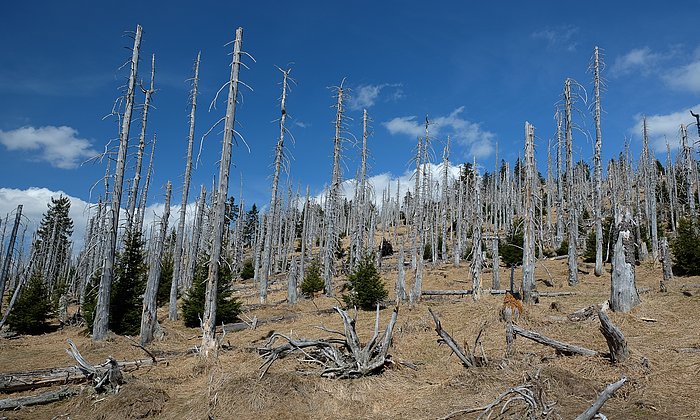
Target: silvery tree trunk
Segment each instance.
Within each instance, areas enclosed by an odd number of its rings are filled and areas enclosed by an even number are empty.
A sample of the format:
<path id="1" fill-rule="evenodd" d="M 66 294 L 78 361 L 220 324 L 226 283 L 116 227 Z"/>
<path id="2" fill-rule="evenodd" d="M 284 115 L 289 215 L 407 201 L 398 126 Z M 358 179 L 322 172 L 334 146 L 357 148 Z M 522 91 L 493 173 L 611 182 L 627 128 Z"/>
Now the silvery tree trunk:
<path id="1" fill-rule="evenodd" d="M 8 278 L 12 260 L 17 233 L 21 220 L 23 205 L 19 204 L 16 211 L 15 221 L 11 233 L 6 255 L 5 259 L 3 260 L 2 271 L 0 271 L 0 310 L 2 307 L 3 299 L 6 283 Z"/>
<path id="2" fill-rule="evenodd" d="M 448 220 L 447 216 L 448 212 L 450 189 L 448 174 L 449 174 L 449 169 L 450 137 L 448 136 L 446 145 L 443 154 L 443 172 L 441 204 L 441 250 L 441 259 L 443 262 L 447 260 L 447 240 Z"/>
<path id="3" fill-rule="evenodd" d="M 602 143 L 601 120 L 600 81 L 600 72 L 601 62 L 597 45 L 594 50 L 594 61 L 593 65 L 594 77 L 594 88 L 595 96 L 594 115 L 596 130 L 596 136 L 594 152 L 594 211 L 595 235 L 596 247 L 595 264 L 594 275 L 601 276 L 603 272 L 603 251 L 602 246 L 603 242 L 602 221 L 602 179 L 601 156 Z"/>
<path id="4" fill-rule="evenodd" d="M 139 209 L 136 214 L 136 220 L 134 224 L 136 230 L 141 231 L 142 229 L 144 218 L 147 199 L 148 191 L 150 185 L 150 181 L 152 172 L 154 156 L 156 145 L 157 139 L 154 133 L 149 160 L 149 165 L 147 169 L 146 178 L 143 189 L 140 195 Z"/>
<path id="5" fill-rule="evenodd" d="M 534 137 L 534 127 L 526 121 L 525 126 L 525 182 L 524 189 L 525 211 L 523 243 L 523 260 L 522 279 L 523 301 L 526 303 L 536 303 L 536 297 L 532 295 L 536 292 L 536 288 L 534 275 L 535 245 L 535 196 L 535 178 Z"/>
<path id="6" fill-rule="evenodd" d="M 404 302 L 406 299 L 405 274 L 404 259 L 405 254 L 404 251 L 404 244 L 402 239 L 399 252 L 397 259 L 397 267 L 398 271 L 396 285 L 395 289 L 396 297 L 397 301 Z"/>
<path id="7" fill-rule="evenodd" d="M 203 229 L 204 217 L 206 202 L 206 189 L 204 185 L 201 185 L 200 194 L 197 204 L 192 232 L 192 239 L 188 251 L 188 255 L 187 262 L 185 266 L 185 274 L 182 285 L 183 292 L 189 291 L 192 285 L 198 254 L 199 255 L 201 234 Z M 177 312 L 177 289 L 174 293 L 171 286 L 169 305 L 169 313 L 173 311 Z"/>
<path id="8" fill-rule="evenodd" d="M 134 222 L 138 190 L 141 177 L 142 162 L 145 145 L 145 139 L 148 116 L 152 94 L 155 92 L 154 84 L 155 72 L 155 54 L 152 55 L 150 89 L 145 89 L 141 86 L 142 91 L 145 95 L 145 98 L 142 112 L 141 129 L 139 137 L 139 142 L 136 159 L 136 164 L 134 176 L 131 185 L 131 191 L 128 198 L 127 213 L 127 232 L 130 231 Z"/>
<path id="9" fill-rule="evenodd" d="M 611 291 L 610 306 L 613 311 L 620 312 L 628 312 L 635 306 L 640 303 L 639 297 L 635 282 L 635 274 L 634 241 L 632 229 L 634 224 L 629 207 L 623 204 L 616 207 L 615 212 L 615 223 L 613 255 L 612 260 Z"/>
<path id="10" fill-rule="evenodd" d="M 134 93 L 137 74 L 140 45 L 142 34 L 142 27 L 137 25 L 131 62 L 130 73 L 127 90 L 125 107 L 120 134 L 120 140 L 116 165 L 109 220 L 109 232 L 106 239 L 105 259 L 101 276 L 94 316 L 92 335 L 93 340 L 100 341 L 106 337 L 109 319 L 109 306 L 114 267 L 117 237 L 119 226 L 119 213 L 121 201 L 125 166 L 128 147 L 129 134 L 134 102 Z"/>
<path id="11" fill-rule="evenodd" d="M 283 80 L 281 101 L 280 105 L 281 111 L 281 116 L 279 122 L 279 136 L 275 151 L 274 170 L 271 191 L 271 195 L 264 241 L 262 263 L 262 267 L 259 278 L 259 298 L 261 303 L 265 303 L 267 298 L 268 278 L 271 271 L 272 247 L 272 235 L 275 230 L 274 227 L 280 213 L 278 202 L 277 203 L 279 178 L 281 169 L 284 150 L 284 145 L 286 113 L 286 98 L 288 87 L 288 79 L 290 70 L 280 70 L 283 74 Z"/>
<path id="12" fill-rule="evenodd" d="M 572 145 L 573 141 L 572 136 L 572 124 L 571 109 L 572 105 L 571 94 L 571 80 L 566 78 L 564 94 L 565 106 L 565 130 L 566 152 L 566 170 L 567 198 L 566 196 L 568 214 L 568 284 L 572 286 L 578 284 L 577 261 L 578 223 L 576 201 L 574 195 L 574 173 L 573 166 Z"/>
<path id="13" fill-rule="evenodd" d="M 492 246 L 492 259 L 493 263 L 492 280 L 492 289 L 500 289 L 500 269 L 499 244 L 499 233 L 498 229 L 500 200 L 499 197 L 499 192 L 498 188 L 500 175 L 498 169 L 498 147 L 496 144 L 495 163 L 495 169 L 493 177 L 493 191 L 492 214 L 493 233 Z"/>
<path id="14" fill-rule="evenodd" d="M 164 248 L 164 243 L 168 233 L 168 219 L 170 215 L 171 184 L 169 180 L 166 186 L 166 195 L 164 209 L 160 225 L 159 235 L 156 239 L 151 251 L 148 275 L 146 287 L 143 299 L 143 306 L 140 333 L 140 344 L 145 345 L 153 340 L 157 321 L 157 295 L 161 273 L 162 255 Z"/>
<path id="15" fill-rule="evenodd" d="M 644 174 L 645 176 L 645 200 L 647 204 L 647 223 L 651 241 L 651 247 L 652 257 L 655 261 L 658 259 L 659 251 L 657 220 L 656 185 L 656 178 L 657 172 L 655 160 L 648 148 L 648 135 L 646 117 L 643 117 L 643 143 L 645 151 L 645 160 L 643 164 L 645 168 Z"/>
<path id="16" fill-rule="evenodd" d="M 343 105 L 344 95 L 344 91 L 342 85 L 336 91 L 337 98 L 333 160 L 332 180 L 328 192 L 328 196 L 326 200 L 325 225 L 325 237 L 323 253 L 323 270 L 325 294 L 328 296 L 333 296 L 332 280 L 334 273 L 334 268 L 335 250 L 337 238 L 337 229 L 336 224 L 338 216 L 340 187 L 341 183 L 341 171 L 340 164 L 341 144 L 342 140 L 341 135 L 344 111 Z"/>
<path id="17" fill-rule="evenodd" d="M 564 147 L 561 134 L 562 130 L 562 122 L 561 111 L 557 110 L 556 114 L 557 130 L 557 157 L 556 161 L 557 187 L 556 216 L 556 224 L 555 247 L 559 248 L 563 242 L 564 228 L 564 190 L 562 164 L 562 151 Z"/>
<path id="18" fill-rule="evenodd" d="M 181 271 L 183 266 L 183 245 L 185 233 L 185 226 L 187 210 L 187 203 L 191 178 L 192 160 L 192 154 L 195 130 L 195 118 L 197 102 L 199 74 L 199 69 L 201 53 L 200 51 L 195 62 L 194 75 L 192 82 L 191 99 L 189 121 L 189 127 L 187 153 L 182 196 L 173 260 L 173 272 L 171 282 L 169 309 L 169 314 L 168 318 L 173 321 L 177 319 L 177 288 L 183 284 Z"/>
<path id="19" fill-rule="evenodd" d="M 481 197 L 481 183 L 475 172 L 473 185 L 474 207 L 475 217 L 474 221 L 472 241 L 472 260 L 470 269 L 472 280 L 472 296 L 473 300 L 478 300 L 481 296 L 481 274 L 483 266 L 482 237 L 482 227 L 483 221 Z"/>
<path id="20" fill-rule="evenodd" d="M 424 264 L 423 253 L 425 245 L 424 234 L 423 230 L 424 226 L 423 219 L 424 215 L 423 210 L 427 189 L 425 179 L 427 175 L 425 171 L 427 160 L 427 154 L 429 139 L 429 122 L 426 116 L 425 127 L 426 134 L 422 144 L 422 151 L 420 140 L 419 143 L 419 149 L 418 153 L 423 155 L 418 160 L 416 178 L 417 176 L 416 189 L 416 216 L 414 220 L 416 224 L 415 228 L 415 238 L 414 247 L 416 248 L 414 256 L 417 260 L 414 283 L 413 287 L 410 294 L 410 299 L 411 303 L 420 301 L 422 290 L 422 281 Z M 418 174 L 421 170 L 418 165 L 423 163 L 422 186 L 419 182 Z"/>
<path id="21" fill-rule="evenodd" d="M 201 352 L 204 357 L 213 356 L 216 348 L 215 332 L 217 291 L 223 234 L 225 222 L 225 207 L 228 190 L 229 176 L 232 153 L 232 143 L 234 131 L 235 113 L 237 99 L 241 49 L 243 28 L 239 27 L 236 31 L 236 37 L 234 42 L 233 55 L 229 84 L 227 107 L 224 125 L 224 132 L 217 190 L 214 205 L 212 242 L 205 298 L 204 313 L 202 324 L 203 335 Z"/>
<path id="22" fill-rule="evenodd" d="M 422 205 L 420 204 L 421 196 L 420 192 L 421 186 L 421 167 L 422 145 L 422 140 L 419 136 L 416 157 L 416 169 L 414 175 L 415 179 L 415 183 L 413 201 L 412 205 L 413 209 L 412 234 L 412 248 L 411 263 L 414 270 L 416 269 L 419 256 L 418 253 L 419 233 L 419 229 L 418 227 L 420 223 Z"/>
<path id="23" fill-rule="evenodd" d="M 690 219 L 695 217 L 694 181 L 693 172 L 693 161 L 692 150 L 688 143 L 687 129 L 685 125 L 681 125 L 681 151 L 683 154 L 683 163 L 686 186 L 686 193 L 689 215 Z"/>

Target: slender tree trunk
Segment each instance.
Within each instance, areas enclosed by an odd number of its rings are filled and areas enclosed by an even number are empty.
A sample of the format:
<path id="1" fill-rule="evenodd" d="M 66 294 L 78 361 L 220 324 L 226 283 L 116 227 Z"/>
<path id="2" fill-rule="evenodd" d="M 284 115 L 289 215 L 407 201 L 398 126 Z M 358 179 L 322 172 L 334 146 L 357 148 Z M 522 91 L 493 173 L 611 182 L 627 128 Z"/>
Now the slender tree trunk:
<path id="1" fill-rule="evenodd" d="M 572 105 L 570 88 L 571 80 L 567 79 L 565 83 L 564 100 L 565 98 L 565 129 L 566 151 L 566 170 L 567 198 L 566 196 L 568 211 L 568 242 L 568 284 L 572 286 L 578 284 L 577 261 L 578 226 L 577 207 L 575 203 L 573 159 L 572 152 L 572 132 L 571 109 Z"/>
<path id="2" fill-rule="evenodd" d="M 534 127 L 526 121 L 525 126 L 525 186 L 524 190 L 525 210 L 524 226 L 522 283 L 523 299 L 525 303 L 536 303 L 536 288 L 534 275 L 535 243 L 535 203 L 534 196 L 536 169 L 535 170 L 534 147 Z"/>
<path id="3" fill-rule="evenodd" d="M 201 52 L 199 52 L 195 63 L 194 72 L 194 76 L 192 80 L 191 101 L 189 120 L 189 126 L 187 154 L 181 203 L 175 244 L 173 262 L 173 273 L 171 281 L 170 299 L 169 306 L 169 319 L 173 321 L 177 319 L 177 293 L 178 287 L 183 285 L 181 270 L 183 266 L 183 247 L 189 190 L 191 178 L 192 160 L 192 154 L 195 130 L 195 118 L 197 102 L 199 73 L 199 69 Z"/>
<path id="4" fill-rule="evenodd" d="M 0 311 L 2 308 L 3 299 L 4 295 L 5 287 L 8 278 L 13 257 L 15 241 L 16 241 L 17 233 L 21 220 L 23 205 L 19 204 L 17 207 L 14 225 L 12 229 L 8 246 L 6 256 L 3 262 L 2 269 L 0 273 Z"/>
<path id="5" fill-rule="evenodd" d="M 147 169 L 146 177 L 143 189 L 140 195 L 139 209 L 136 214 L 136 220 L 134 224 L 136 230 L 141 231 L 142 229 L 144 218 L 147 199 L 148 191 L 150 184 L 151 177 L 153 165 L 155 151 L 157 139 L 154 133 L 149 160 L 149 165 Z"/>
<path id="6" fill-rule="evenodd" d="M 499 245 L 499 208 L 500 204 L 499 193 L 499 181 L 500 175 L 498 169 L 498 146 L 496 143 L 495 162 L 495 170 L 493 176 L 493 192 L 492 215 L 493 232 L 492 249 L 493 270 L 492 271 L 492 289 L 500 289 L 500 268 Z"/>
<path id="7" fill-rule="evenodd" d="M 205 298 L 204 313 L 202 324 L 203 335 L 202 342 L 202 355 L 206 357 L 213 356 L 216 349 L 215 333 L 217 290 L 223 233 L 225 221 L 225 205 L 228 194 L 228 187 L 234 129 L 235 113 L 238 88 L 241 49 L 243 28 L 239 27 L 236 31 L 229 84 L 227 110 L 224 125 L 224 133 L 219 171 L 218 184 L 214 205 L 212 244 Z"/>
<path id="8" fill-rule="evenodd" d="M 158 292 L 162 261 L 161 258 L 164 248 L 164 243 L 168 233 L 168 221 L 170 214 L 171 184 L 169 180 L 166 187 L 166 194 L 164 210 L 161 221 L 161 225 L 159 235 L 156 239 L 151 253 L 147 283 L 143 300 L 143 305 L 140 334 L 140 341 L 141 345 L 145 345 L 153 340 L 157 321 L 157 292 Z"/>
<path id="9" fill-rule="evenodd" d="M 601 276 L 603 272 L 603 251 L 602 246 L 603 242 L 602 221 L 602 179 L 601 156 L 602 143 L 601 120 L 600 81 L 600 71 L 601 61 L 599 55 L 599 50 L 597 45 L 594 50 L 594 64 L 593 68 L 594 72 L 595 110 L 594 114 L 596 130 L 596 137 L 594 155 L 594 215 L 596 250 L 594 275 Z"/>
<path id="10" fill-rule="evenodd" d="M 127 151 L 129 138 L 129 134 L 134 102 L 134 93 L 137 74 L 140 45 L 142 34 L 142 27 L 138 25 L 136 31 L 134 46 L 132 52 L 131 66 L 126 98 L 126 104 L 120 134 L 120 140 L 115 173 L 115 181 L 113 186 L 112 199 L 110 211 L 110 230 L 107 236 L 105 259 L 99 287 L 92 332 L 93 340 L 100 341 L 106 337 L 109 319 L 109 307 L 116 249 L 117 236 L 119 225 L 119 216 Z"/>
<path id="11" fill-rule="evenodd" d="M 474 209 L 476 217 L 474 221 L 472 241 L 473 241 L 472 252 L 472 260 L 470 269 L 472 280 L 472 296 L 473 300 L 478 300 L 481 295 L 481 286 L 482 282 L 481 275 L 483 264 L 482 239 L 482 224 L 483 224 L 480 181 L 474 172 Z"/>
<path id="12" fill-rule="evenodd" d="M 636 288 L 635 279 L 634 241 L 632 232 L 633 222 L 630 210 L 627 206 L 618 206 L 615 213 L 615 229 L 611 281 L 611 291 L 610 306 L 613 311 L 620 312 L 628 312 L 635 306 L 641 302 Z"/>

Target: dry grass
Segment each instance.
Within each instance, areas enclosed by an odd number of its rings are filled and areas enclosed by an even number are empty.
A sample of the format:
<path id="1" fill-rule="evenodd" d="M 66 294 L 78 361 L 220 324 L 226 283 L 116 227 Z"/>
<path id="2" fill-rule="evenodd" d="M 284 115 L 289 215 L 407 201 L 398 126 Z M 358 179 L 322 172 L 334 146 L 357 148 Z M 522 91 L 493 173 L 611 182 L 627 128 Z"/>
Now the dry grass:
<path id="1" fill-rule="evenodd" d="M 258 306 L 254 296 L 244 298 L 246 314 L 263 320 L 282 315 L 296 314 L 292 320 L 262 324 L 258 329 L 228 334 L 224 341 L 230 343 L 232 349 L 220 352 L 217 362 L 208 364 L 184 351 L 199 344 L 198 331 L 164 320 L 165 339 L 153 344 L 150 350 L 169 357 L 167 363 L 126 373 L 127 382 L 118 395 L 96 396 L 86 392 L 65 402 L 1 413 L 9 418 L 32 419 L 69 415 L 71 419 L 152 418 L 175 419 L 234 418 L 278 419 L 283 418 L 438 418 L 460 409 L 488 404 L 510 387 L 523 383 L 528 373 L 538 372 L 549 401 L 555 401 L 560 418 L 571 418 L 583 411 L 606 385 L 625 374 L 630 380 L 602 409 L 609 418 L 700 418 L 699 392 L 700 353 L 679 353 L 675 349 L 700 345 L 698 296 L 686 297 L 679 292 L 683 283 L 700 283 L 698 278 L 675 279 L 666 293 L 657 293 L 660 268 L 645 264 L 637 268 L 638 288 L 649 287 L 653 291 L 642 295 L 642 303 L 629 314 L 610 313 L 611 320 L 621 328 L 628 341 L 632 356 L 622 365 L 613 365 L 603 357 L 557 356 L 553 349 L 520 338 L 516 339 L 516 356 L 504 364 L 505 343 L 504 326 L 497 317 L 504 297 L 486 295 L 480 300 L 450 297 L 425 299 L 414 307 L 403 306 L 399 313 L 392 352 L 395 361 L 411 362 L 419 367 L 415 371 L 399 364 L 380 375 L 353 380 L 328 380 L 316 376 L 293 356 L 275 362 L 266 376 L 258 380 L 261 359 L 253 349 L 261 345 L 270 329 L 301 337 L 323 337 L 329 335 L 313 326 L 342 329 L 342 322 L 336 314 L 319 311 L 338 304 L 333 298 L 304 300 L 294 307 L 284 304 Z M 566 285 L 566 261 L 545 261 L 556 287 L 548 288 L 538 281 L 539 291 L 574 291 L 577 295 L 557 298 L 542 298 L 540 304 L 527 307 L 518 324 L 551 337 L 606 353 L 607 347 L 596 318 L 576 323 L 563 320 L 567 313 L 606 300 L 609 293 L 609 276 L 580 275 L 580 284 L 573 288 Z M 109 354 L 121 359 L 145 358 L 144 353 L 121 336 L 94 344 L 79 328 L 68 328 L 42 336 L 0 340 L 0 371 L 8 372 L 69 365 L 73 362 L 63 351 L 67 337 L 73 339 L 89 362 L 102 362 Z M 445 345 L 439 345 L 427 307 L 439 313 L 443 326 L 459 343 L 472 343 L 484 321 L 487 325 L 483 342 L 489 365 L 465 370 Z M 468 270 L 449 267 L 428 268 L 424 281 L 425 289 L 468 289 Z M 375 314 L 360 311 L 357 324 L 360 337 L 369 338 Z M 396 274 L 393 259 L 384 263 L 383 275 L 391 290 Z M 283 301 L 286 292 L 271 292 L 269 302 Z M 547 271 L 538 266 L 536 278 L 549 278 Z M 390 308 L 381 312 L 383 326 L 390 315 Z M 501 284 L 507 283 L 509 273 L 502 271 Z M 484 274 L 484 285 L 490 285 L 491 274 Z M 460 418 L 476 418 L 473 413 Z M 652 317 L 656 322 L 641 320 Z"/>

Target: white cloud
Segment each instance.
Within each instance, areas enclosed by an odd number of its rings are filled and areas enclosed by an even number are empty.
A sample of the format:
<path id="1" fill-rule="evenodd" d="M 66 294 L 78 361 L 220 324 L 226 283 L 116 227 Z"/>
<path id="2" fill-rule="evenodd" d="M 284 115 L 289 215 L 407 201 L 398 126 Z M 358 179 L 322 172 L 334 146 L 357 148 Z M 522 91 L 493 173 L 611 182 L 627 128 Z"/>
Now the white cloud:
<path id="1" fill-rule="evenodd" d="M 464 110 L 463 106 L 456 109 L 446 116 L 437 117 L 433 119 L 429 119 L 429 135 L 433 137 L 449 135 L 454 142 L 469 149 L 468 156 L 471 157 L 481 158 L 490 155 L 494 149 L 493 145 L 496 137 L 495 134 L 482 128 L 480 123 L 472 122 L 461 117 L 460 115 Z M 396 117 L 389 121 L 382 123 L 392 135 L 401 134 L 414 137 L 424 136 L 425 132 L 424 122 L 418 120 L 416 116 L 408 116 L 404 117 Z"/>
<path id="2" fill-rule="evenodd" d="M 700 110 L 700 103 L 698 105 L 667 114 L 659 114 L 646 116 L 649 141 L 650 146 L 657 154 L 666 152 L 666 142 L 668 141 L 671 150 L 677 150 L 680 144 L 680 124 L 686 125 L 690 123 L 695 123 L 694 118 L 690 115 L 689 110 Z M 641 139 L 642 135 L 643 114 L 634 116 L 635 122 L 634 126 L 629 129 L 630 134 L 636 138 Z M 689 142 L 695 142 L 697 134 L 689 129 Z"/>
<path id="3" fill-rule="evenodd" d="M 81 161 L 98 154 L 92 147 L 90 141 L 86 139 L 79 138 L 77 130 L 66 126 L 47 126 L 38 128 L 27 126 L 13 130 L 5 131 L 0 130 L 0 142 L 10 151 L 25 151 L 33 154 L 32 160 L 45 161 L 57 168 L 64 169 L 76 168 Z"/>
<path id="4" fill-rule="evenodd" d="M 303 129 L 310 127 L 311 125 L 310 123 L 306 123 L 302 121 L 295 121 L 294 124 L 295 125 Z"/>
<path id="5" fill-rule="evenodd" d="M 546 41 L 549 49 L 564 49 L 572 52 L 576 50 L 578 43 L 573 40 L 574 36 L 578 33 L 579 29 L 578 27 L 570 25 L 565 25 L 553 28 L 548 28 L 532 33 L 531 37 L 535 39 L 541 39 Z"/>
<path id="6" fill-rule="evenodd" d="M 658 64 L 662 57 L 660 54 L 652 52 L 652 51 L 649 47 L 635 48 L 623 55 L 616 58 L 611 69 L 611 74 L 617 77 L 626 75 L 635 72 L 642 72 L 643 74 L 647 74 L 653 70 Z"/>
<path id="7" fill-rule="evenodd" d="M 671 69 L 665 74 L 662 77 L 667 84 L 671 87 L 678 90 L 685 90 L 693 92 L 700 92 L 700 60 L 697 60 L 686 65 L 676 68 Z"/>
<path id="8" fill-rule="evenodd" d="M 403 98 L 403 91 L 401 88 L 401 84 L 393 84 L 383 83 L 385 84 L 373 85 L 369 84 L 365 85 L 360 85 L 356 88 L 352 90 L 348 100 L 348 105 L 351 110 L 359 110 L 369 108 L 374 105 L 379 98 L 382 91 L 388 88 L 394 88 L 388 98 L 391 100 L 397 100 Z"/>
<path id="9" fill-rule="evenodd" d="M 52 191 L 46 188 L 31 187 L 25 190 L 6 188 L 0 188 L 0 215 L 4 226 L 6 214 L 13 213 L 9 218 L 10 226 L 14 221 L 14 212 L 19 204 L 23 205 L 22 214 L 23 226 L 27 227 L 25 243 L 25 247 L 29 248 L 32 235 L 38 227 L 43 215 L 47 210 L 52 197 L 57 198 L 62 195 L 69 198 L 71 202 L 70 216 L 74 223 L 74 230 L 71 238 L 74 243 L 73 251 L 76 256 L 84 247 L 85 234 L 90 217 L 96 213 L 96 206 L 76 197 L 71 196 L 61 191 Z M 160 222 L 164 208 L 164 202 L 152 204 L 146 207 L 144 217 L 144 231 L 149 233 L 153 223 Z M 176 228 L 179 218 L 180 205 L 171 206 L 168 224 L 169 230 Z M 194 218 L 196 204 L 192 202 L 187 204 L 186 217 L 186 223 L 191 224 Z M 120 212 L 120 226 L 124 226 L 126 212 L 123 208 Z M 17 244 L 19 248 L 19 237 Z"/>

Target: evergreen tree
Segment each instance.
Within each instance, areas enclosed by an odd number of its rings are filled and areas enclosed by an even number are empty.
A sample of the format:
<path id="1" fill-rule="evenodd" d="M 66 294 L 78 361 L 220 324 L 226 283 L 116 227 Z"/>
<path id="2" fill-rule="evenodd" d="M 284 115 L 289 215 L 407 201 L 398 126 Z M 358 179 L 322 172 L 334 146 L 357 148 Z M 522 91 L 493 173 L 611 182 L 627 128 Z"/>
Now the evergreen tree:
<path id="1" fill-rule="evenodd" d="M 673 258 L 673 274 L 681 276 L 700 275 L 700 234 L 698 231 L 698 222 L 691 219 L 684 218 L 679 220 L 676 239 L 672 240 L 671 247 Z"/>
<path id="2" fill-rule="evenodd" d="M 377 270 L 371 255 L 365 255 L 354 272 L 348 276 L 350 290 L 350 294 L 343 295 L 343 298 L 347 305 L 357 306 L 366 310 L 371 310 L 375 308 L 378 303 L 387 298 L 388 293 L 380 275 Z"/>
<path id="3" fill-rule="evenodd" d="M 586 242 L 586 248 L 583 257 L 584 261 L 590 263 L 594 263 L 596 255 L 595 230 L 591 230 L 588 235 Z M 605 244 L 609 237 L 612 219 L 609 217 L 603 219 L 602 227 L 603 235 L 603 245 L 605 248 Z"/>
<path id="4" fill-rule="evenodd" d="M 241 279 L 246 280 L 250 279 L 254 277 L 254 272 L 253 261 L 250 259 L 246 259 L 243 264 L 240 274 Z"/>
<path id="5" fill-rule="evenodd" d="M 251 211 L 247 212 L 242 234 L 243 238 L 244 246 L 252 246 L 255 240 L 255 236 L 258 228 L 259 222 L 259 215 L 258 210 L 256 204 L 253 204 Z"/>
<path id="6" fill-rule="evenodd" d="M 157 305 L 161 306 L 169 302 L 169 297 L 171 285 L 174 266 L 173 254 L 169 252 L 165 252 L 162 256 L 161 267 L 161 271 L 159 279 L 159 286 L 157 294 Z"/>
<path id="7" fill-rule="evenodd" d="M 47 290 L 42 277 L 37 271 L 31 277 L 15 303 L 15 305 L 7 320 L 9 327 L 16 332 L 26 334 L 38 334 L 46 331 L 48 324 L 48 319 L 51 317 L 52 307 Z"/>
<path id="8" fill-rule="evenodd" d="M 504 264 L 509 267 L 516 266 L 522 264 L 523 256 L 523 245 L 524 237 L 522 221 L 519 219 L 515 219 L 508 232 L 506 238 L 499 242 L 499 254 Z"/>
<path id="9" fill-rule="evenodd" d="M 307 268 L 304 278 L 300 287 L 302 295 L 306 297 L 313 297 L 314 293 L 323 291 L 325 284 L 324 280 L 321 276 L 320 264 L 318 259 L 314 259 L 311 263 Z"/>
<path id="10" fill-rule="evenodd" d="M 32 272 L 40 274 L 47 287 L 48 292 L 51 292 L 59 281 L 59 276 L 64 270 L 65 265 L 70 263 L 70 238 L 73 232 L 73 222 L 69 215 L 71 204 L 69 197 L 60 196 L 56 199 L 51 198 L 47 211 L 43 216 L 36 233 L 36 239 L 33 244 L 33 261 Z"/>
<path id="11" fill-rule="evenodd" d="M 97 270 L 91 277 L 86 287 L 85 299 L 82 305 L 81 312 L 89 331 L 92 331 L 94 317 L 94 313 L 97 301 L 98 286 L 101 276 L 101 270 Z"/>
<path id="12" fill-rule="evenodd" d="M 184 322 L 187 327 L 200 327 L 200 320 L 203 316 L 204 312 L 204 305 L 208 272 L 208 256 L 204 256 L 196 265 L 192 286 L 183 302 L 183 316 Z M 217 295 L 216 324 L 236 322 L 241 311 L 241 302 L 232 296 L 231 282 L 233 278 L 229 264 L 225 262 L 219 265 L 219 279 L 217 285 Z"/>
<path id="13" fill-rule="evenodd" d="M 139 334 L 142 309 L 142 296 L 144 292 L 148 268 L 145 262 L 145 257 L 143 249 L 143 243 L 140 232 L 134 231 L 127 233 L 123 250 L 119 253 L 115 267 L 115 276 L 110 303 L 110 312 L 109 329 L 118 334 L 129 335 Z"/>

